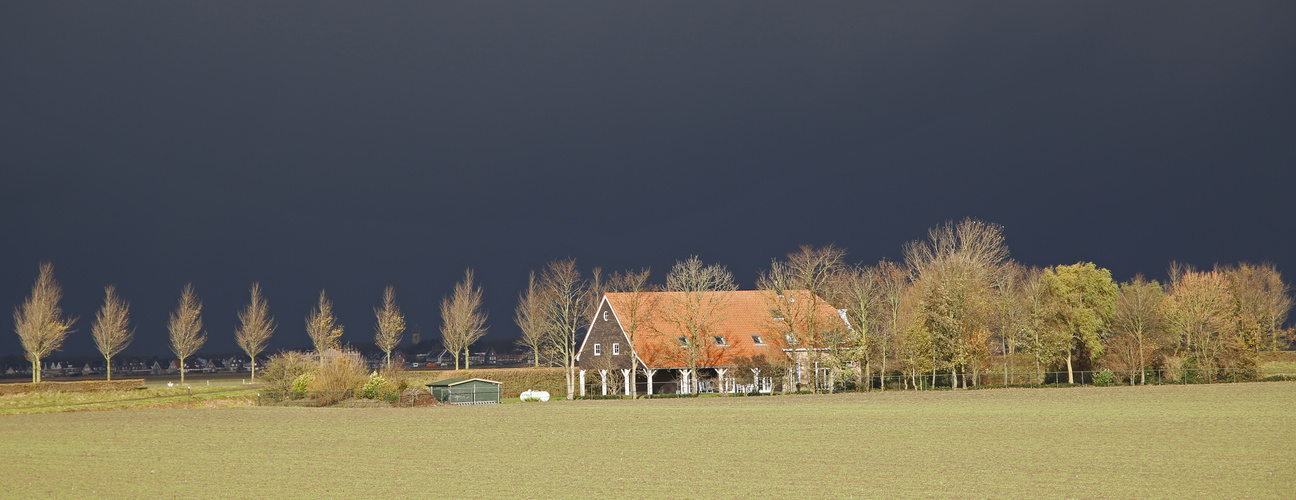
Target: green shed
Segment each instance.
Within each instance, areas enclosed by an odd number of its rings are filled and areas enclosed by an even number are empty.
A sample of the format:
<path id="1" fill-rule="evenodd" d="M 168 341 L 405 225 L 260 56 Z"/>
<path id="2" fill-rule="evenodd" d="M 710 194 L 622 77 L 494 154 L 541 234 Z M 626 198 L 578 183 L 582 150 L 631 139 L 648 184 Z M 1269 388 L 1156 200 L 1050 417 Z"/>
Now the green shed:
<path id="1" fill-rule="evenodd" d="M 460 405 L 487 404 L 500 404 L 501 382 L 475 378 L 449 378 L 427 384 L 431 393 L 439 402 Z"/>

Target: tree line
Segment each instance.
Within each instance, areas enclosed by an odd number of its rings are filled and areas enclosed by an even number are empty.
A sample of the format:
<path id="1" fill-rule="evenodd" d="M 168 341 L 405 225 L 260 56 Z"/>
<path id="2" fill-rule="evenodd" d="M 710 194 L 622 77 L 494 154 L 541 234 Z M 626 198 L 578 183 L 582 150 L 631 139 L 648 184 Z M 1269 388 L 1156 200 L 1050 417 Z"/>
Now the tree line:
<path id="1" fill-rule="evenodd" d="M 1076 382 L 1076 371 L 1101 367 L 1125 373 L 1128 383 L 1146 383 L 1148 369 L 1199 371 L 1210 381 L 1224 373 L 1255 369 L 1259 351 L 1284 349 L 1293 339 L 1293 329 L 1284 325 L 1293 303 L 1290 287 L 1272 263 L 1221 265 L 1207 271 L 1172 262 L 1165 284 L 1139 275 L 1121 284 L 1114 281 L 1110 271 L 1091 262 L 1043 267 L 1030 267 L 1010 259 L 1001 226 L 972 218 L 931 228 L 926 238 L 904 244 L 902 262 L 848 263 L 843 248 L 803 246 L 761 272 L 756 286 L 779 295 L 805 289 L 809 300 L 781 301 L 772 311 L 778 321 L 768 321 L 770 331 L 787 349 L 806 353 L 806 363 L 858 378 L 854 383 L 873 388 L 880 374 L 911 388 L 936 386 L 939 376 L 955 388 L 976 384 L 979 375 L 1002 370 L 1005 382 L 1022 360 L 1034 368 L 1036 383 L 1043 383 L 1047 370 L 1064 369 L 1069 383 Z M 528 287 L 520 295 L 514 318 L 523 335 L 518 343 L 567 370 L 568 398 L 574 394 L 577 349 L 582 328 L 589 325 L 605 292 L 629 292 L 625 310 L 618 311 L 633 359 L 638 359 L 638 341 L 653 314 L 684 336 L 680 363 L 694 371 L 715 343 L 710 330 L 724 315 L 725 293 L 701 293 L 735 289 L 732 275 L 720 265 L 706 266 L 696 256 L 677 262 L 661 285 L 649 282 L 650 270 L 620 271 L 605 277 L 598 267 L 585 279 L 573 259 L 555 260 L 530 277 Z M 787 374 L 792 359 L 747 360 L 749 367 Z M 814 313 L 826 302 L 845 315 L 846 323 Z M 655 303 L 651 291 L 673 291 L 670 304 Z M 806 385 L 821 388 L 824 374 L 815 369 Z"/>
<path id="2" fill-rule="evenodd" d="M 61 307 L 62 289 L 54 276 L 52 263 L 40 263 L 38 276 L 28 297 L 13 310 L 14 326 L 32 368 L 32 382 L 41 383 L 41 362 L 63 345 L 78 318 L 65 315 Z M 441 301 L 443 344 L 455 353 L 457 369 L 459 356 L 486 333 L 486 314 L 482 309 L 482 289 L 473 284 L 473 271 L 469 269 L 452 294 Z M 130 318 L 130 303 L 120 296 L 112 284 L 105 287 L 105 298 L 93 321 L 91 335 L 105 362 L 107 377 L 111 381 L 112 359 L 127 348 L 135 338 Z M 202 322 L 203 304 L 190 282 L 183 287 L 175 310 L 171 313 L 167 324 L 170 348 L 180 362 L 181 383 L 185 382 L 183 365 L 206 343 L 208 337 Z M 272 335 L 278 327 L 259 284 L 254 281 L 249 290 L 250 302 L 236 313 L 239 323 L 234 332 L 235 341 L 249 358 L 253 380 L 256 375 L 256 359 L 265 350 Z M 394 286 L 386 286 L 380 304 L 375 309 L 374 343 L 384 352 L 387 366 L 391 365 L 391 354 L 401 342 L 406 328 L 404 317 L 397 303 Z M 333 304 L 322 289 L 317 303 L 305 317 L 305 329 L 317 353 L 340 349 L 344 327 L 333 312 Z"/>
<path id="3" fill-rule="evenodd" d="M 1254 369 L 1259 351 L 1283 349 L 1293 340 L 1293 329 L 1285 325 L 1293 302 L 1291 290 L 1273 263 L 1221 265 L 1207 271 L 1172 262 L 1165 283 L 1138 276 L 1117 284 L 1108 270 L 1089 262 L 1043 267 L 1030 267 L 1010 259 L 1001 226 L 972 218 L 931 228 L 926 238 L 904 244 L 901 262 L 847 263 L 845 248 L 803 246 L 759 273 L 757 288 L 778 292 L 805 290 L 808 300 L 780 304 L 774 312 L 786 321 L 770 321 L 773 338 L 786 340 L 785 347 L 807 353 L 808 361 L 857 378 L 870 388 L 877 373 L 901 381 L 904 387 L 931 387 L 943 375 L 956 388 L 976 384 L 979 375 L 1001 370 L 1005 378 L 1023 360 L 1033 367 L 1040 384 L 1047 370 L 1065 368 L 1068 382 L 1075 382 L 1075 371 L 1100 366 L 1129 373 L 1129 383 L 1146 383 L 1146 370 L 1199 369 L 1210 380 L 1229 370 Z M 564 366 L 568 398 L 576 394 L 576 359 L 582 338 L 605 292 L 623 292 L 630 298 L 620 317 L 632 359 L 638 359 L 636 338 L 649 334 L 655 319 L 685 336 L 679 362 L 697 371 L 716 344 L 710 332 L 725 315 L 724 292 L 738 289 L 727 268 L 692 257 L 676 262 L 660 284 L 652 282 L 650 269 L 583 273 L 573 258 L 554 260 L 529 276 L 527 287 L 519 293 L 513 319 L 522 333 L 517 343 L 535 353 L 535 362 Z M 42 263 L 30 296 L 14 310 L 15 329 L 33 366 L 33 381 L 40 382 L 40 361 L 61 346 L 77 318 L 65 317 L 60 307 L 61 291 L 49 263 Z M 460 355 L 488 332 L 481 291 L 470 268 L 441 303 L 441 341 L 460 367 Z M 109 285 L 90 332 L 108 365 L 132 341 L 128 303 Z M 182 362 L 203 346 L 202 305 L 191 284 L 185 286 L 168 324 L 172 351 Z M 239 311 L 235 339 L 254 364 L 277 327 L 258 284 L 252 283 L 249 304 Z M 338 348 L 343 330 L 323 289 L 304 323 L 317 353 Z M 375 312 L 375 342 L 389 362 L 406 326 L 390 285 Z M 842 313 L 847 321 L 824 320 L 813 312 L 826 302 Z M 753 365 L 786 370 L 789 359 L 751 361 Z M 671 291 L 671 304 L 658 304 L 653 291 Z M 816 369 L 810 387 L 822 386 Z"/>

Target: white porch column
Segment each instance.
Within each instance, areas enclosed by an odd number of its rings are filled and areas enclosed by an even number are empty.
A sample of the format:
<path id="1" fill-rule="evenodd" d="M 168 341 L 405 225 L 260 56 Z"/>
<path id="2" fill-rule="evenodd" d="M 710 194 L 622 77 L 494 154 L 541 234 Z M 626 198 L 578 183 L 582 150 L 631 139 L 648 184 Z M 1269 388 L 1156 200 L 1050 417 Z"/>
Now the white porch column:
<path id="1" fill-rule="evenodd" d="M 681 380 L 679 392 L 681 394 L 687 394 L 691 393 L 690 378 L 692 374 L 692 371 L 687 369 L 679 369 L 681 376 Z"/>
<path id="2" fill-rule="evenodd" d="M 586 395 L 585 378 L 586 370 L 579 370 L 579 384 L 580 386 L 579 395 L 583 397 Z"/>
<path id="3" fill-rule="evenodd" d="M 721 394 L 729 392 L 727 387 L 725 383 L 725 376 L 728 370 L 727 368 L 716 368 L 718 379 L 719 387 L 718 389 Z"/>
<path id="4" fill-rule="evenodd" d="M 631 369 L 620 369 L 623 376 L 624 386 L 624 390 L 623 395 L 630 395 L 633 382 L 630 378 Z"/>
<path id="5" fill-rule="evenodd" d="M 606 396 L 607 394 L 607 379 L 606 381 L 608 370 L 606 369 L 600 369 L 601 383 L 601 395 Z"/>
<path id="6" fill-rule="evenodd" d="M 645 368 L 645 371 L 647 379 L 647 390 L 646 395 L 653 395 L 653 378 L 657 369 L 649 369 Z"/>

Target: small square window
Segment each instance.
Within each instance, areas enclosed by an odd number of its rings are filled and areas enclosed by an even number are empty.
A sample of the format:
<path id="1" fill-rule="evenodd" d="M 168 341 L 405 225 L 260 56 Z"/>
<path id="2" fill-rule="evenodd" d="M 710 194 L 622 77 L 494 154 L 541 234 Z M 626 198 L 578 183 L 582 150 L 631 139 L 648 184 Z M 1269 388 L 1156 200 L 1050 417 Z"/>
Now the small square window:
<path id="1" fill-rule="evenodd" d="M 778 309 L 770 309 L 771 317 L 776 321 L 780 321 L 784 320 L 784 314 Z"/>
<path id="2" fill-rule="evenodd" d="M 688 342 L 686 337 L 684 336 L 680 336 L 676 338 L 680 341 L 681 347 L 688 347 Z"/>
<path id="3" fill-rule="evenodd" d="M 597 343 L 596 342 L 593 346 L 593 353 L 596 357 L 601 355 L 601 345 Z"/>
<path id="4" fill-rule="evenodd" d="M 612 347 L 612 354 L 615 355 L 619 355 L 620 353 L 620 348 L 619 343 L 614 343 Z"/>
<path id="5" fill-rule="evenodd" d="M 718 335 L 713 337 L 715 341 L 716 344 L 720 346 L 728 346 L 727 342 L 723 336 L 718 336 Z"/>
<path id="6" fill-rule="evenodd" d="M 764 344 L 763 340 L 760 335 L 752 335 L 751 337 L 752 339 L 754 344 L 758 345 L 762 345 Z"/>

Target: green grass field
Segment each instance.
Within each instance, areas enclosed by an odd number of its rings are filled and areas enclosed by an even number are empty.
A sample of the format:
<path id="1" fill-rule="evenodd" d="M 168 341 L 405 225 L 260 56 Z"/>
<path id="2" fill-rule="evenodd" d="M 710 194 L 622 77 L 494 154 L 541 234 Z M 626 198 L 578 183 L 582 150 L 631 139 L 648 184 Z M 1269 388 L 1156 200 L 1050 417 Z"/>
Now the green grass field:
<path id="1" fill-rule="evenodd" d="M 6 497 L 285 496 L 309 497 L 427 495 L 463 497 L 1075 497 L 1199 497 L 1296 498 L 1296 382 L 1054 389 L 1023 389 L 624 401 L 619 400 L 393 409 L 255 407 L 60 413 L 0 416 L 0 472 Z"/>

